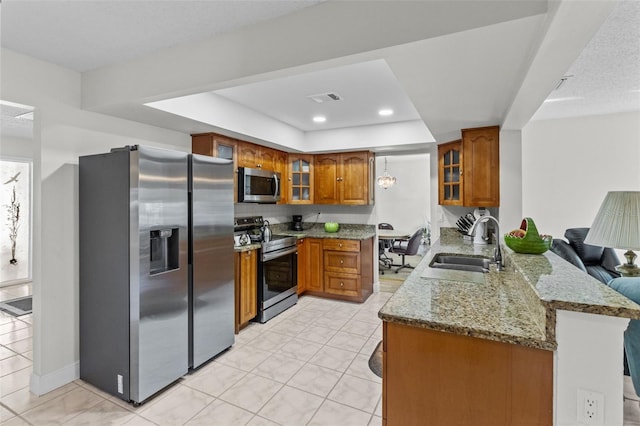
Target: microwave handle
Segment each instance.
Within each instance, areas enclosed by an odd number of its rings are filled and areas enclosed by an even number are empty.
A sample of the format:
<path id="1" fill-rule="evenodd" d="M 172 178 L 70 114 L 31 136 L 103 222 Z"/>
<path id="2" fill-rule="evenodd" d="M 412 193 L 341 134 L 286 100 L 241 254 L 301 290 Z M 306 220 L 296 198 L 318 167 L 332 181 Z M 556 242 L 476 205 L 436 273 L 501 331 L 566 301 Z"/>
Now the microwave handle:
<path id="1" fill-rule="evenodd" d="M 274 172 L 273 177 L 275 184 L 275 190 L 273 194 L 274 197 L 277 196 L 277 195 L 279 191 L 279 182 L 276 172 L 275 174 Z"/>

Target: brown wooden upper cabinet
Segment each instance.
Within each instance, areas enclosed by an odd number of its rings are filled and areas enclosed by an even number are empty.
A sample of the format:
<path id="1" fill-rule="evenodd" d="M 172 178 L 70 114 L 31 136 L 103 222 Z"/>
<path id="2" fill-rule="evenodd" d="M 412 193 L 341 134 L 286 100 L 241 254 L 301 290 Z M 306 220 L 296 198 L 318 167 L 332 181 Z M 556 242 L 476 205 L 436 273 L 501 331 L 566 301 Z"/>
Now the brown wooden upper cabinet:
<path id="1" fill-rule="evenodd" d="M 314 184 L 313 155 L 305 154 L 289 154 L 288 159 L 288 183 L 287 200 L 289 204 L 312 204 L 314 201 Z"/>
<path id="2" fill-rule="evenodd" d="M 287 195 L 288 189 L 285 181 L 287 174 L 287 152 L 274 149 L 243 141 L 236 141 L 237 159 L 237 167 L 241 167 L 254 168 L 272 171 L 279 172 L 281 176 L 281 198 L 278 204 L 283 204 L 287 202 Z"/>
<path id="3" fill-rule="evenodd" d="M 228 159 L 234 159 L 236 150 L 236 140 L 225 136 L 212 133 L 207 133 L 203 134 L 198 134 L 192 135 L 192 153 L 199 154 Z"/>
<path id="4" fill-rule="evenodd" d="M 277 161 L 282 158 L 278 154 L 279 151 L 277 150 L 247 142 L 242 141 L 238 141 L 237 144 L 238 167 L 242 167 L 255 168 L 274 171 L 278 171 L 282 168 Z"/>
<path id="5" fill-rule="evenodd" d="M 365 151 L 359 152 L 350 152 L 334 154 L 325 154 L 315 155 L 314 162 L 314 204 L 372 205 L 374 197 L 374 191 L 372 187 L 374 179 L 374 158 L 372 153 Z"/>
<path id="6" fill-rule="evenodd" d="M 281 176 L 281 199 L 278 204 L 328 204 L 361 205 L 374 204 L 375 161 L 373 153 L 365 151 L 315 155 L 311 154 L 294 154 L 213 133 L 192 134 L 192 153 L 234 159 L 234 168 L 241 167 L 255 168 L 279 172 Z M 237 174 L 234 174 L 234 188 L 237 188 Z M 233 197 L 237 203 L 237 192 Z"/>
<path id="7" fill-rule="evenodd" d="M 463 205 L 463 188 L 462 161 L 462 140 L 450 142 L 444 144 L 438 145 L 438 162 L 439 184 L 439 204 L 444 205 Z"/>
<path id="8" fill-rule="evenodd" d="M 438 145 L 439 201 L 440 205 L 450 205 L 480 207 L 496 207 L 500 205 L 500 195 L 499 146 L 499 125 L 481 128 L 463 129 L 461 140 Z"/>

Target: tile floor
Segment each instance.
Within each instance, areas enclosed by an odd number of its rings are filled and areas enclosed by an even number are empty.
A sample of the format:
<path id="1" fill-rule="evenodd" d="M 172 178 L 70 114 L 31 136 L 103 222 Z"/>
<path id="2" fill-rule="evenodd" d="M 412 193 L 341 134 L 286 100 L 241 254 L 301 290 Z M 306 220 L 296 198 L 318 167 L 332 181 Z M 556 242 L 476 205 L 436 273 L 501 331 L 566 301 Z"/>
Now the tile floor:
<path id="1" fill-rule="evenodd" d="M 252 324 L 238 334 L 234 347 L 192 374 L 188 375 L 140 407 L 135 407 L 107 394 L 80 380 L 75 381 L 40 397 L 33 396 L 28 389 L 32 369 L 31 314 L 16 318 L 0 312 L 0 423 L 7 426 L 64 424 L 69 425 L 230 425 L 381 425 L 381 380 L 368 369 L 368 358 L 381 337 L 381 323 L 376 314 L 392 293 L 382 292 L 374 295 L 361 305 L 303 296 L 297 305 L 265 324 Z M 629 379 L 625 376 L 625 425 L 640 425 L 640 404 Z M 6 300 L 31 294 L 29 284 L 0 288 L 0 300 Z"/>
<path id="2" fill-rule="evenodd" d="M 39 398 L 31 394 L 28 389 L 32 367 L 31 314 L 15 318 L 0 312 L 0 372 L 1 376 L 0 421 L 2 425 L 86 424 L 177 425 L 381 425 L 381 380 L 368 369 L 368 358 L 382 336 L 381 322 L 376 315 L 391 293 L 379 293 L 372 296 L 363 305 L 303 296 L 296 305 L 266 324 L 251 324 L 237 335 L 234 347 L 195 372 L 182 378 L 175 384 L 141 406 L 135 407 L 107 394 L 80 380 L 75 381 Z M 0 288 L 0 297 L 5 300 L 28 294 L 29 289 Z"/>

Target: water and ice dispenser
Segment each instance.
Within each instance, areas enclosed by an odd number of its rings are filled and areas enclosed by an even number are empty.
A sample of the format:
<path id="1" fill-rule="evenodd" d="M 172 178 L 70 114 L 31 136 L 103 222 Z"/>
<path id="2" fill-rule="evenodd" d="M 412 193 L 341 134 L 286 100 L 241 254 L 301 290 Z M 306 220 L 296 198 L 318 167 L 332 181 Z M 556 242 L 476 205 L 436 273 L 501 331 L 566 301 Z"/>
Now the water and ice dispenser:
<path id="1" fill-rule="evenodd" d="M 152 275 L 165 272 L 179 268 L 179 228 L 165 228 L 150 231 L 150 274 Z"/>

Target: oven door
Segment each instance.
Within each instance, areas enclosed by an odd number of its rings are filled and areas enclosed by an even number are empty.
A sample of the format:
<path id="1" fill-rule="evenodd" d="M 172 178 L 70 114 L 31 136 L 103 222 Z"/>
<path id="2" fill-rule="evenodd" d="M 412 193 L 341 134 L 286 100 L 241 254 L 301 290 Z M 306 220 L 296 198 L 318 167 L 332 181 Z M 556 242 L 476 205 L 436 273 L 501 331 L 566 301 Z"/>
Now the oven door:
<path id="1" fill-rule="evenodd" d="M 266 310 L 281 301 L 293 295 L 297 294 L 297 247 L 293 246 L 269 253 L 263 254 L 262 260 L 259 265 L 258 300 L 258 306 L 261 311 Z"/>

